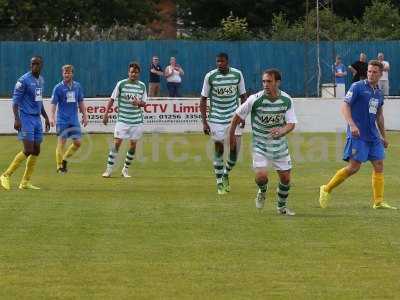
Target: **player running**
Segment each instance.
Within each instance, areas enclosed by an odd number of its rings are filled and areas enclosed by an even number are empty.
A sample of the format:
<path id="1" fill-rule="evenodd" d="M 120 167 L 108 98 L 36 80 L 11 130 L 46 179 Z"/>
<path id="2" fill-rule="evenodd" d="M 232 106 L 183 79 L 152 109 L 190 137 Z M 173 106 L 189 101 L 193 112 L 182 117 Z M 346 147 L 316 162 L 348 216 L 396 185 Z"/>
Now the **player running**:
<path id="1" fill-rule="evenodd" d="M 256 208 L 261 209 L 264 207 L 268 185 L 268 175 L 266 167 L 272 164 L 278 174 L 280 180 L 277 190 L 277 211 L 279 214 L 291 216 L 296 214 L 286 207 L 290 188 L 291 162 L 286 135 L 294 129 L 297 122 L 291 97 L 283 91 L 279 90 L 279 86 L 281 82 L 281 73 L 275 69 L 269 69 L 263 72 L 262 81 L 264 90 L 250 96 L 245 103 L 238 108 L 231 124 L 229 136 L 231 150 L 236 146 L 235 131 L 238 125 L 250 114 L 251 118 L 253 154 L 253 167 L 255 171 L 255 180 L 259 188 L 255 201 L 256 203 Z"/>
<path id="2" fill-rule="evenodd" d="M 238 127 L 235 133 L 236 139 L 236 144 L 235 148 L 231 148 L 224 169 L 224 143 L 231 120 L 238 106 L 238 100 L 240 97 L 242 103 L 246 101 L 246 93 L 244 79 L 242 73 L 237 69 L 229 67 L 228 55 L 225 53 L 219 53 L 216 58 L 217 69 L 212 70 L 205 75 L 201 96 L 200 107 L 203 124 L 203 130 L 206 135 L 210 135 L 215 145 L 214 159 L 213 162 L 217 185 L 217 194 L 225 194 L 230 191 L 229 178 L 229 173 L 236 163 L 239 151 L 242 132 L 244 125 L 244 120 L 241 127 Z M 207 120 L 207 98 L 210 98 L 210 110 Z"/>
<path id="3" fill-rule="evenodd" d="M 107 167 L 102 176 L 106 178 L 111 176 L 118 152 L 121 144 L 124 139 L 128 139 L 130 143 L 122 171 L 122 176 L 127 178 L 131 177 L 128 172 L 128 169 L 135 155 L 136 145 L 137 141 L 142 137 L 143 131 L 143 113 L 141 108 L 146 105 L 147 96 L 146 87 L 144 83 L 138 80 L 141 70 L 139 64 L 135 62 L 129 64 L 128 69 L 128 78 L 118 82 L 107 104 L 106 111 L 103 117 L 103 122 L 106 126 L 108 122 L 108 112 L 115 100 L 117 101 L 118 111 L 118 115 L 114 133 L 114 144 L 108 155 Z"/>
<path id="4" fill-rule="evenodd" d="M 77 82 L 73 80 L 74 70 L 73 65 L 64 65 L 62 68 L 62 74 L 63 80 L 55 86 L 53 90 L 51 103 L 50 124 L 53 128 L 56 123 L 56 129 L 58 137 L 58 141 L 56 149 L 56 164 L 58 173 L 67 173 L 67 159 L 71 157 L 81 146 L 81 129 L 78 114 L 78 106 L 80 111 L 82 114 L 82 124 L 86 127 L 88 123 L 88 119 L 84 101 L 83 91 L 81 85 Z M 68 138 L 72 138 L 72 143 L 64 153 L 65 145 Z M 55 120 L 55 113 L 58 106 L 56 122 Z"/>

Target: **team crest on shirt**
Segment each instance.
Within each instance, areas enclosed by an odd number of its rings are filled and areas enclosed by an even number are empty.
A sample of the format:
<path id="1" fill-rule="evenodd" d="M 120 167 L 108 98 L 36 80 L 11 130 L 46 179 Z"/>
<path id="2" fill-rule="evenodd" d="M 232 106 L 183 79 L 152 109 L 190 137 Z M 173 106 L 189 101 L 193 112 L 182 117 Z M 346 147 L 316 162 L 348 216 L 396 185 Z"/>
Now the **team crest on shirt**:
<path id="1" fill-rule="evenodd" d="M 15 89 L 18 90 L 22 88 L 23 84 L 19 81 L 18 80 L 15 86 Z"/>

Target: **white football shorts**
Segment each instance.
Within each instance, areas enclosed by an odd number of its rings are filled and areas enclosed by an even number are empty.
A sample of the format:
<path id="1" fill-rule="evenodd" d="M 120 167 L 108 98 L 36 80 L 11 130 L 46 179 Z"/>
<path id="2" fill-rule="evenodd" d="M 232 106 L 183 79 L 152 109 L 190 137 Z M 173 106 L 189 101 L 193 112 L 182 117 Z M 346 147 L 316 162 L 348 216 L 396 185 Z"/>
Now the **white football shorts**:
<path id="1" fill-rule="evenodd" d="M 229 132 L 230 124 L 221 124 L 213 123 L 209 122 L 210 132 L 211 139 L 215 141 L 222 142 L 226 139 Z M 239 123 L 235 131 L 235 135 L 237 136 L 241 136 L 243 132 L 243 128 L 241 128 Z"/>
<path id="2" fill-rule="evenodd" d="M 114 135 L 115 138 L 125 139 L 134 140 L 138 140 L 142 137 L 143 133 L 143 125 L 131 125 L 120 122 L 117 122 L 115 126 Z"/>
<path id="3" fill-rule="evenodd" d="M 266 168 L 270 165 L 272 164 L 272 165 L 275 170 L 284 171 L 290 170 L 292 167 L 290 155 L 288 155 L 277 160 L 269 159 L 265 156 L 257 152 L 253 152 L 253 167 L 254 169 L 261 168 Z"/>

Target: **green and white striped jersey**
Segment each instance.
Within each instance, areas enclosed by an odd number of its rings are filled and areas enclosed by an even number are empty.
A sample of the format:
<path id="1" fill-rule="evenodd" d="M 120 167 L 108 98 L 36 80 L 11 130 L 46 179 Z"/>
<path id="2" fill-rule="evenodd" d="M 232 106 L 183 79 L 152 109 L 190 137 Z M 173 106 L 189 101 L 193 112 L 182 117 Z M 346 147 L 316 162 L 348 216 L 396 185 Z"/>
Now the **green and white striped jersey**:
<path id="1" fill-rule="evenodd" d="M 244 79 L 240 70 L 230 67 L 227 74 L 223 74 L 217 69 L 212 70 L 205 75 L 203 86 L 201 94 L 204 97 L 209 97 L 210 101 L 210 107 L 208 121 L 212 123 L 223 124 L 229 124 L 238 106 L 238 100 L 240 96 L 246 93 Z"/>
<path id="2" fill-rule="evenodd" d="M 112 93 L 111 98 L 117 101 L 118 111 L 118 116 L 117 121 L 130 125 L 138 125 L 143 124 L 143 113 L 141 108 L 133 105 L 131 102 L 133 101 L 134 97 L 136 97 L 140 100 L 147 101 L 147 96 L 146 87 L 144 83 L 140 81 L 132 81 L 128 79 L 125 79 L 118 82 Z"/>
<path id="3" fill-rule="evenodd" d="M 236 114 L 243 120 L 245 120 L 248 114 L 251 114 L 252 138 L 253 152 L 263 155 L 269 159 L 273 159 L 276 160 L 285 157 L 289 155 L 287 139 L 285 136 L 275 139 L 270 135 L 270 130 L 273 128 L 278 128 L 283 126 L 288 123 L 297 123 L 297 119 L 294 111 L 293 102 L 290 96 L 286 93 L 282 91 L 279 91 L 279 96 L 274 99 L 270 98 L 265 95 L 264 91 L 261 91 L 256 94 L 251 95 L 236 111 Z"/>

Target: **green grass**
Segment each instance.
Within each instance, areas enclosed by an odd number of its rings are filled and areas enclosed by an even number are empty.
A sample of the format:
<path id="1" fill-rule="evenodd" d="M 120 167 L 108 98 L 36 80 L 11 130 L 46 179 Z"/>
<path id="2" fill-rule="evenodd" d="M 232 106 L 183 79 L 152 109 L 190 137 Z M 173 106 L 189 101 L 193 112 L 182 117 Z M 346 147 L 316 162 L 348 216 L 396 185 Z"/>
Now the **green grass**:
<path id="1" fill-rule="evenodd" d="M 112 179 L 101 179 L 111 135 L 92 135 L 85 138 L 82 152 L 69 164 L 70 172 L 64 176 L 55 173 L 54 158 L 55 136 L 45 138 L 33 182 L 42 187 L 42 191 L 18 191 L 17 186 L 24 170 L 22 166 L 12 177 L 13 191 L 0 190 L 0 299 L 281 299 L 399 299 L 400 211 L 378 211 L 371 209 L 370 164 L 364 165 L 361 171 L 335 190 L 332 204 L 324 210 L 317 206 L 319 186 L 330 178 L 344 164 L 335 156 L 342 151 L 335 134 L 296 134 L 291 137 L 294 162 L 290 205 L 298 214 L 292 218 L 276 215 L 275 207 L 276 174 L 271 174 L 268 202 L 262 213 L 257 212 L 253 204 L 256 191 L 249 147 L 250 136 L 246 136 L 243 145 L 243 157 L 231 174 L 231 194 L 217 197 L 211 161 L 205 155 L 208 138 L 197 134 L 145 136 L 142 151 L 131 169 L 132 178 L 124 179 L 119 176 L 120 167 Z M 400 137 L 397 132 L 389 135 L 392 144 L 385 162 L 385 195 L 388 203 L 399 206 Z M 4 170 L 21 146 L 13 137 L 1 136 L 0 170 Z M 187 153 L 189 158 L 180 162 L 168 159 L 166 149 L 171 146 L 177 157 Z"/>

